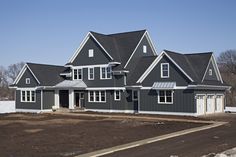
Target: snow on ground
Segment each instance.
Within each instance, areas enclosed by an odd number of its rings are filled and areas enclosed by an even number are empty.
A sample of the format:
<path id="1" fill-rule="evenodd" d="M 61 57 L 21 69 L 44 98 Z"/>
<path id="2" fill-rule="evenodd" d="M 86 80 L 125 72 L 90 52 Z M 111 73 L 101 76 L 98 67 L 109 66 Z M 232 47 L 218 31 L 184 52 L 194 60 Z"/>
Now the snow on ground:
<path id="1" fill-rule="evenodd" d="M 8 113 L 15 112 L 15 101 L 0 101 L 0 113 Z"/>
<path id="2" fill-rule="evenodd" d="M 226 107 L 225 110 L 225 112 L 236 112 L 236 107 Z"/>

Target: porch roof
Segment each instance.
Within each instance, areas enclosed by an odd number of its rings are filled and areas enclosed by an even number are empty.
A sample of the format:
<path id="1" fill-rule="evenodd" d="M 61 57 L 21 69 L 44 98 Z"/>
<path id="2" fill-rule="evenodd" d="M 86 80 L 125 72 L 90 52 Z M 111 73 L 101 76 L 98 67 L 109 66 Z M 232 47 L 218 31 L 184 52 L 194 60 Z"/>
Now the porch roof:
<path id="1" fill-rule="evenodd" d="M 55 88 L 78 88 L 83 89 L 87 88 L 87 85 L 81 80 L 65 80 L 61 82 L 56 85 L 55 84 Z"/>
<path id="2" fill-rule="evenodd" d="M 174 89 L 176 85 L 176 82 L 154 82 L 153 87 L 152 85 L 152 89 Z"/>

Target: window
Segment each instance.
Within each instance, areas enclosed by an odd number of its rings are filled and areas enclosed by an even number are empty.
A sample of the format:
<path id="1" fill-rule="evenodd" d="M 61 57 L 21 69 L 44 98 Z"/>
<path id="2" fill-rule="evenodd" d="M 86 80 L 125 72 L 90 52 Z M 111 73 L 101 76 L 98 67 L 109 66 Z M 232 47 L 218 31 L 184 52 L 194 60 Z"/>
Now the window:
<path id="1" fill-rule="evenodd" d="M 161 63 L 161 78 L 169 78 L 169 63 Z"/>
<path id="2" fill-rule="evenodd" d="M 121 98 L 120 91 L 119 90 L 115 90 L 114 93 L 114 100 L 118 100 L 118 102 Z"/>
<path id="3" fill-rule="evenodd" d="M 21 93 L 21 102 L 35 102 L 36 100 L 35 91 L 31 90 L 22 90 Z"/>
<path id="4" fill-rule="evenodd" d="M 74 69 L 74 80 L 82 80 L 82 69 Z"/>
<path id="5" fill-rule="evenodd" d="M 26 78 L 25 81 L 26 84 L 30 84 L 30 78 Z"/>
<path id="6" fill-rule="evenodd" d="M 104 91 L 89 91 L 89 102 L 106 102 L 106 92 Z"/>
<path id="7" fill-rule="evenodd" d="M 107 67 L 100 67 L 100 79 L 111 79 L 112 75 L 111 67 L 109 66 Z"/>
<path id="8" fill-rule="evenodd" d="M 161 90 L 160 92 L 159 90 L 158 99 L 158 103 L 163 104 L 172 104 L 173 102 L 173 91 L 169 90 Z"/>
<path id="9" fill-rule="evenodd" d="M 94 68 L 88 68 L 88 80 L 94 80 Z"/>
<path id="10" fill-rule="evenodd" d="M 147 46 L 145 45 L 143 45 L 143 53 L 147 53 Z"/>
<path id="11" fill-rule="evenodd" d="M 209 69 L 209 75 L 212 76 L 212 69 Z"/>
<path id="12" fill-rule="evenodd" d="M 94 50 L 93 49 L 89 49 L 88 54 L 89 57 L 94 57 Z"/>
<path id="13" fill-rule="evenodd" d="M 138 100 L 138 92 L 139 91 L 135 90 L 133 92 L 133 98 L 132 96 L 133 100 Z"/>

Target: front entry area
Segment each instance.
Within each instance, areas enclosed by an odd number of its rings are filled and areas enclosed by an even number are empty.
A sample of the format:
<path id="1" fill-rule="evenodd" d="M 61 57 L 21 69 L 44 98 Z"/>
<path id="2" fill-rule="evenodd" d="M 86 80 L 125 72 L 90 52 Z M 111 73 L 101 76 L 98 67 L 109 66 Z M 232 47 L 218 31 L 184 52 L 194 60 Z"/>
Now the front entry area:
<path id="1" fill-rule="evenodd" d="M 77 92 L 73 93 L 75 94 L 74 98 L 75 96 L 75 107 L 80 108 L 84 108 L 85 107 L 85 103 L 84 92 Z"/>
<path id="2" fill-rule="evenodd" d="M 67 108 L 69 108 L 69 91 L 67 90 L 60 90 L 59 93 L 59 101 L 60 107 Z"/>

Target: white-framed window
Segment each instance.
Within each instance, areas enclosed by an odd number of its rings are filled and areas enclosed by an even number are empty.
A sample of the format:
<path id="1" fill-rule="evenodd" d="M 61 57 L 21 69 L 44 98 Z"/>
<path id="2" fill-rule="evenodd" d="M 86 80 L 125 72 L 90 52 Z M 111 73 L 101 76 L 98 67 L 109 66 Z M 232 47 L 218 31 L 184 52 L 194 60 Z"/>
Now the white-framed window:
<path id="1" fill-rule="evenodd" d="M 100 67 L 100 79 L 111 79 L 112 78 L 112 74 L 111 67 L 109 66 L 107 67 Z"/>
<path id="2" fill-rule="evenodd" d="M 212 76 L 212 69 L 209 69 L 209 75 Z"/>
<path id="3" fill-rule="evenodd" d="M 30 78 L 26 78 L 25 81 L 26 84 L 30 84 Z"/>
<path id="4" fill-rule="evenodd" d="M 169 63 L 161 63 L 161 78 L 169 78 Z"/>
<path id="5" fill-rule="evenodd" d="M 114 93 L 114 100 L 119 101 L 121 100 L 121 94 L 120 90 L 115 90 Z"/>
<path id="6" fill-rule="evenodd" d="M 76 80 L 82 80 L 83 76 L 83 71 L 80 67 L 80 69 L 74 69 L 73 72 L 73 77 L 74 75 L 73 79 Z"/>
<path id="7" fill-rule="evenodd" d="M 89 96 L 88 94 L 89 100 L 89 102 L 106 102 L 106 91 L 90 91 L 88 92 Z"/>
<path id="8" fill-rule="evenodd" d="M 133 90 L 132 93 L 132 97 L 133 101 L 137 101 L 138 99 L 138 91 L 137 90 Z"/>
<path id="9" fill-rule="evenodd" d="M 21 102 L 35 102 L 36 100 L 35 91 L 33 90 L 21 90 Z"/>
<path id="10" fill-rule="evenodd" d="M 94 80 L 94 68 L 92 67 L 93 68 L 88 68 L 88 80 Z"/>
<path id="11" fill-rule="evenodd" d="M 88 56 L 90 57 L 94 57 L 94 49 L 89 49 L 88 52 Z"/>
<path id="12" fill-rule="evenodd" d="M 143 45 L 143 53 L 147 53 L 147 46 L 145 45 Z"/>
<path id="13" fill-rule="evenodd" d="M 158 103 L 161 104 L 173 104 L 173 91 L 171 90 L 161 90 L 159 91 L 158 92 Z"/>

